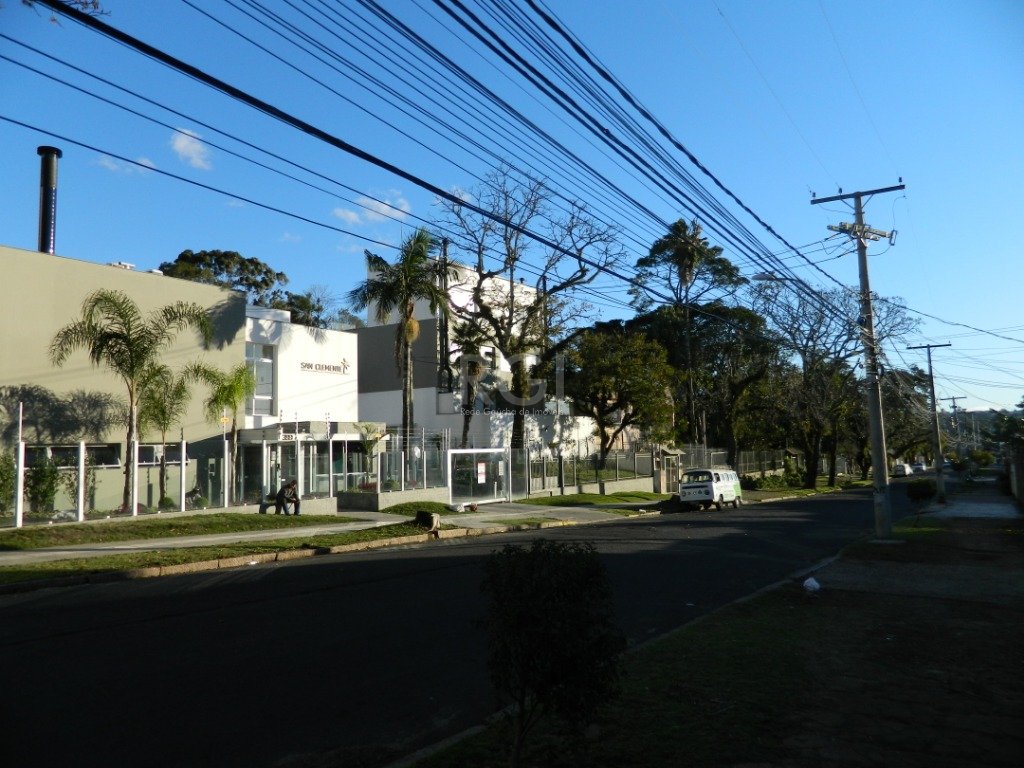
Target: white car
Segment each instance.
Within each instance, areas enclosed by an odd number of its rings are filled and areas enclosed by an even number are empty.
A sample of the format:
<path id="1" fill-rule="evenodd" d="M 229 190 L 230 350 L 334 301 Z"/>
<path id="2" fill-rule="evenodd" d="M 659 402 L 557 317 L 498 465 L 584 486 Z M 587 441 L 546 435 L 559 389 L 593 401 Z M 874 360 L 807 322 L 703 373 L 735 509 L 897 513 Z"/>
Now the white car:
<path id="1" fill-rule="evenodd" d="M 903 463 L 897 463 L 893 465 L 892 474 L 895 477 L 905 477 L 913 474 L 913 469 L 909 464 Z"/>

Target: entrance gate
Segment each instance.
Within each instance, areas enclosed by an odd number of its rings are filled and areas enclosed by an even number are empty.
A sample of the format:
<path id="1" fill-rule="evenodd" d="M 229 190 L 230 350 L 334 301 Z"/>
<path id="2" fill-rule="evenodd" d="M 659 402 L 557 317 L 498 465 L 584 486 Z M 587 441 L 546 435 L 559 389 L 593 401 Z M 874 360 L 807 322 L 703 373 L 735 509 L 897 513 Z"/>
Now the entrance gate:
<path id="1" fill-rule="evenodd" d="M 509 500 L 509 481 L 510 463 L 508 450 L 503 448 L 491 449 L 453 449 L 449 451 L 449 487 L 451 504 L 477 504 Z"/>

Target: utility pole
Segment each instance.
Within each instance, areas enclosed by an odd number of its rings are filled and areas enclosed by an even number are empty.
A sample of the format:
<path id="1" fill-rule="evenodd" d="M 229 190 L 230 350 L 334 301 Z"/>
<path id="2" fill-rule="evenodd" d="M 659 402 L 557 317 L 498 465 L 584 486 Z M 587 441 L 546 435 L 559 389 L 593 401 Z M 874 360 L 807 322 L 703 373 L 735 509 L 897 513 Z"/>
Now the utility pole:
<path id="1" fill-rule="evenodd" d="M 932 423 L 932 435 L 933 465 L 936 475 L 936 486 L 937 502 L 946 503 L 943 469 L 943 459 L 941 451 L 941 439 L 932 365 L 932 349 L 951 346 L 950 342 L 943 344 L 931 344 L 908 347 L 908 350 L 927 349 Z"/>
<path id="2" fill-rule="evenodd" d="M 438 321 L 438 392 L 452 392 L 454 385 L 454 376 L 451 363 L 450 334 L 448 312 L 441 312 Z M 440 288 L 446 297 L 446 301 L 450 301 L 448 272 L 449 268 L 448 253 L 449 242 L 448 238 L 443 238 L 441 244 L 440 269 Z"/>
<path id="3" fill-rule="evenodd" d="M 961 426 L 960 421 L 957 416 L 957 408 L 956 401 L 960 399 L 965 399 L 965 396 L 955 396 L 953 397 L 942 398 L 943 401 L 952 401 L 952 411 L 953 415 L 952 420 L 953 425 L 956 429 L 956 438 L 957 454 L 958 458 L 962 458 L 963 451 L 962 446 Z"/>
<path id="4" fill-rule="evenodd" d="M 847 234 L 857 242 L 860 288 L 861 314 L 861 334 L 864 348 L 872 461 L 875 536 L 880 539 L 891 538 L 891 502 L 883 417 L 877 359 L 878 354 L 874 329 L 873 311 L 867 260 L 867 241 L 885 237 L 894 243 L 895 231 L 889 233 L 869 228 L 864 224 L 863 209 L 864 199 L 874 195 L 906 189 L 902 183 L 895 186 L 846 194 L 840 193 L 834 196 L 811 199 L 811 205 L 853 199 L 854 203 L 855 220 L 854 224 L 842 223 L 837 227 L 829 225 L 828 229 Z"/>

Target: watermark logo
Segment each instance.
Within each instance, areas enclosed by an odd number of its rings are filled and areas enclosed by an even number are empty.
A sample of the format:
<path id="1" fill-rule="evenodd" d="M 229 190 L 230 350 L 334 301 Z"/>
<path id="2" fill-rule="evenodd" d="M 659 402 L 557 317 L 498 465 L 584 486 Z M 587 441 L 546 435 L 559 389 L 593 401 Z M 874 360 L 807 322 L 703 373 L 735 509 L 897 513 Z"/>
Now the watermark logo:
<path id="1" fill-rule="evenodd" d="M 442 414 L 507 413 L 539 414 L 550 411 L 549 404 L 564 398 L 564 357 L 558 354 L 553 362 L 553 374 L 550 379 L 531 377 L 527 379 L 524 392 L 517 394 L 512 391 L 510 371 L 493 371 L 491 358 L 472 354 L 463 354 L 459 360 L 458 381 L 458 397 L 439 398 L 438 412 Z M 521 362 L 529 367 L 535 358 L 530 355 L 516 355 L 505 358 L 512 370 Z"/>

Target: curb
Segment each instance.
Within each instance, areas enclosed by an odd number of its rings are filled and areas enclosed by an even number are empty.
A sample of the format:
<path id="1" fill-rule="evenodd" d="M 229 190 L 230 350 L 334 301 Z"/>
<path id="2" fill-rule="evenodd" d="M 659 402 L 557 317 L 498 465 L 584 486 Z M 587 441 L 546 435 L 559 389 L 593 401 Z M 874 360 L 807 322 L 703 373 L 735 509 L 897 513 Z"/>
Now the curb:
<path id="1" fill-rule="evenodd" d="M 600 523 L 605 521 L 575 521 L 553 520 L 549 522 L 480 528 L 453 528 L 439 530 L 436 539 L 429 534 L 389 538 L 324 547 L 314 547 L 307 545 L 294 549 L 194 562 L 74 575 L 65 577 L 43 578 L 0 584 L 0 595 L 16 594 L 45 589 L 190 574 L 215 570 L 243 568 L 271 562 L 284 562 L 318 556 L 374 550 L 397 546 L 423 544 L 433 540 L 465 538 L 548 528 Z"/>

